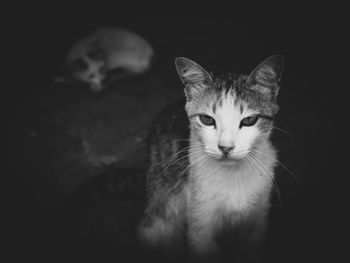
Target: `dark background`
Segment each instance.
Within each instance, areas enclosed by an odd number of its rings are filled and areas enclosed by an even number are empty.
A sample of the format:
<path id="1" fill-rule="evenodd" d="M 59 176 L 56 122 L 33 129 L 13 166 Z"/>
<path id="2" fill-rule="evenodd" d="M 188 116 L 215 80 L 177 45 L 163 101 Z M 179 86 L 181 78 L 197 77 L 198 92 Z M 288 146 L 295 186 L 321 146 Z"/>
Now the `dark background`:
<path id="1" fill-rule="evenodd" d="M 13 14 L 13 28 L 7 42 L 15 50 L 14 73 L 8 96 L 8 148 L 10 179 L 8 201 L 10 209 L 10 243 L 13 257 L 22 256 L 40 261 L 99 260 L 123 261 L 126 257 L 130 260 L 143 254 L 133 234 L 142 209 L 144 198 L 143 179 L 144 165 L 143 140 L 152 119 L 169 103 L 183 94 L 173 64 L 175 56 L 188 56 L 209 70 L 234 69 L 247 73 L 264 59 L 273 54 L 284 54 L 286 62 L 279 99 L 281 109 L 275 125 L 292 134 L 292 137 L 276 129 L 273 139 L 280 152 L 280 160 L 290 171 L 279 165 L 277 170 L 281 201 L 274 195 L 269 233 L 267 243 L 266 262 L 326 262 L 340 257 L 344 244 L 341 240 L 345 227 L 343 216 L 345 195 L 342 191 L 344 172 L 340 170 L 340 158 L 335 148 L 340 140 L 339 127 L 344 119 L 338 120 L 343 92 L 338 84 L 344 64 L 343 49 L 346 24 L 340 8 L 319 5 L 261 6 L 222 6 L 213 2 L 207 6 L 176 3 L 172 6 L 144 5 L 137 3 L 105 5 L 96 3 L 92 5 L 37 5 L 21 6 Z M 59 74 L 67 50 L 76 40 L 105 24 L 119 26 L 135 31 L 147 39 L 154 48 L 157 57 L 153 69 L 145 76 L 112 83 L 109 90 L 99 95 L 91 94 L 85 87 L 53 83 L 52 79 Z M 87 153 L 86 143 L 93 148 Z M 105 156 L 112 157 L 111 162 L 106 161 Z"/>

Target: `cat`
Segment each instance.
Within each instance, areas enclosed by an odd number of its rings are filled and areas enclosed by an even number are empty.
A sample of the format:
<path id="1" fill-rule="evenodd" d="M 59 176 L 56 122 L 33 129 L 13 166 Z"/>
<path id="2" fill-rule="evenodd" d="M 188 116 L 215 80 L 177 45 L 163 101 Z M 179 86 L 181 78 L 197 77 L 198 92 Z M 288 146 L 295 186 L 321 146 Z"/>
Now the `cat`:
<path id="1" fill-rule="evenodd" d="M 234 259 L 240 262 L 255 262 L 261 259 L 262 247 L 268 221 L 271 194 L 274 182 L 274 168 L 277 162 L 277 152 L 270 140 L 274 117 L 279 109 L 277 98 L 284 65 L 284 56 L 275 54 L 262 62 L 248 75 L 234 73 L 215 75 L 206 71 L 203 67 L 188 58 L 180 57 L 175 59 L 176 70 L 184 87 L 185 98 L 183 102 L 176 103 L 163 112 L 155 121 L 150 133 L 149 146 L 149 164 L 147 174 L 147 205 L 138 229 L 138 234 L 141 242 L 147 249 L 163 251 L 168 259 L 181 261 L 187 258 L 201 262 L 215 262 L 225 259 Z"/>
<path id="2" fill-rule="evenodd" d="M 105 88 L 104 81 L 109 73 L 117 73 L 123 77 L 124 76 L 143 73 L 150 69 L 154 55 L 154 51 L 150 43 L 139 35 L 126 29 L 111 27 L 102 27 L 95 31 L 89 36 L 80 40 L 73 45 L 66 56 L 65 66 L 69 74 L 73 79 L 89 83 L 91 91 L 98 92 Z"/>

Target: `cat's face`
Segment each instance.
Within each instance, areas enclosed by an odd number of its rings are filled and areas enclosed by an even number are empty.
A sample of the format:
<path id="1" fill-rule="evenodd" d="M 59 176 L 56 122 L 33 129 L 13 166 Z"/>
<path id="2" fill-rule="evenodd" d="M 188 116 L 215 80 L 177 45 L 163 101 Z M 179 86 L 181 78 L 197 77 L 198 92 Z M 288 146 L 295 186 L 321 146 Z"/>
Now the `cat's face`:
<path id="1" fill-rule="evenodd" d="M 212 94 L 207 94 L 205 99 L 192 103 L 188 103 L 186 107 L 190 117 L 191 125 L 192 129 L 198 138 L 206 153 L 216 159 L 227 161 L 240 159 L 246 156 L 258 140 L 268 135 L 270 130 L 271 120 L 267 123 L 261 116 L 259 110 L 255 110 L 250 108 L 248 103 L 239 99 L 233 92 L 226 94 L 223 92 L 217 97 Z M 261 124 L 264 124 L 264 129 L 261 129 Z"/>
<path id="2" fill-rule="evenodd" d="M 67 68 L 71 73 L 73 77 L 81 81 L 89 83 L 92 91 L 97 92 L 103 89 L 103 81 L 106 77 L 106 63 L 103 57 L 103 52 L 99 47 L 89 46 L 85 43 L 86 44 L 76 47 L 75 53 L 70 55 L 69 59 L 67 62 Z"/>
<path id="3" fill-rule="evenodd" d="M 186 109 L 191 125 L 192 135 L 196 137 L 196 144 L 193 148 L 201 149 L 211 157 L 225 164 L 230 165 L 244 158 L 255 151 L 257 146 L 262 142 L 267 140 L 273 127 L 272 120 L 278 109 L 276 98 L 278 90 L 277 82 L 279 81 L 282 65 L 276 65 L 276 61 L 282 63 L 281 57 L 273 57 L 265 61 L 254 70 L 250 76 L 236 75 L 231 74 L 220 77 L 215 77 L 206 72 L 204 69 L 194 62 L 183 58 L 178 58 L 176 62 L 177 69 L 182 80 L 185 85 L 185 93 L 187 98 Z M 267 80 L 270 82 L 262 83 Z"/>

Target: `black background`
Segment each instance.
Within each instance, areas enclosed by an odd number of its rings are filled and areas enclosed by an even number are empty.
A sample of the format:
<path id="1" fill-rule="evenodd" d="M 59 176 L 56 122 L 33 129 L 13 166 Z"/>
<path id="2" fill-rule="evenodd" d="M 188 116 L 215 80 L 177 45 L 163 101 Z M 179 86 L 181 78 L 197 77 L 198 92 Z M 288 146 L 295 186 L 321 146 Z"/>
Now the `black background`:
<path id="1" fill-rule="evenodd" d="M 281 101 L 292 107 L 310 110 L 305 116 L 312 116 L 311 123 L 316 123 L 311 136 L 304 138 L 292 156 L 301 163 L 298 168 L 307 179 L 293 190 L 292 196 L 281 209 L 277 211 L 273 221 L 275 226 L 272 236 L 273 260 L 277 262 L 325 262 L 340 257 L 344 244 L 341 237 L 345 232 L 343 214 L 347 207 L 343 205 L 343 180 L 346 173 L 340 170 L 341 158 L 335 148 L 341 138 L 339 127 L 343 122 L 338 120 L 342 99 L 345 94 L 339 82 L 345 61 L 342 47 L 347 33 L 345 20 L 340 7 L 321 5 L 286 5 L 256 6 L 252 3 L 242 7 L 233 2 L 225 7 L 217 3 L 192 5 L 180 2 L 162 6 L 156 4 L 120 3 L 105 5 L 101 3 L 74 5 L 51 4 L 41 5 L 18 5 L 9 21 L 10 34 L 6 41 L 14 51 L 11 65 L 14 71 L 9 91 L 9 101 L 34 97 L 42 92 L 58 70 L 66 51 L 74 40 L 99 26 L 108 25 L 122 26 L 138 32 L 151 41 L 165 61 L 171 63 L 174 55 L 185 55 L 207 65 L 212 61 L 215 65 L 226 64 L 242 65 L 244 70 L 272 54 L 280 53 L 286 57 L 286 78 L 282 81 L 294 84 L 285 85 L 296 90 L 290 93 L 281 91 Z M 21 255 L 49 262 L 62 258 L 69 261 L 72 250 L 65 249 L 66 239 L 71 237 L 44 233 L 49 228 L 59 225 L 48 211 L 43 211 L 37 201 L 31 196 L 32 186 L 24 185 L 33 174 L 22 165 L 22 159 L 18 158 L 21 147 L 17 141 L 16 130 L 21 128 L 21 113 L 28 110 L 31 104 L 27 103 L 22 107 L 10 108 L 8 129 L 9 135 L 10 177 L 16 179 L 10 183 L 8 202 L 10 206 L 10 243 L 14 249 L 14 256 Z M 181 44 L 181 37 L 198 34 L 203 39 L 222 39 L 222 48 L 215 49 L 215 59 L 202 58 L 189 52 L 182 54 L 180 49 L 167 55 L 168 48 L 162 43 L 170 43 L 175 38 Z M 298 127 L 292 127 L 292 133 L 302 138 L 304 133 L 308 133 L 301 124 L 308 122 L 301 109 L 298 116 L 285 114 L 282 118 L 296 120 L 303 119 Z M 91 255 L 77 244 L 76 258 Z M 51 223 L 41 226 L 46 219 Z M 205 48 L 205 41 L 198 49 Z M 96 257 L 103 256 L 96 252 Z"/>

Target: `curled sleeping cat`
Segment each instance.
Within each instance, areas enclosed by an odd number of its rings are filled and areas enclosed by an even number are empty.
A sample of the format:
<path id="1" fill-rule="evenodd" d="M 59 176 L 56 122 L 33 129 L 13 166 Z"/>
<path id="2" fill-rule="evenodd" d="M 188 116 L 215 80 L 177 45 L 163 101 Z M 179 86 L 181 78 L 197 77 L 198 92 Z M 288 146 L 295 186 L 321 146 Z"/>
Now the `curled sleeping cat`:
<path id="1" fill-rule="evenodd" d="M 125 75 L 138 74 L 145 72 L 150 68 L 154 52 L 148 41 L 135 33 L 125 29 L 109 27 L 98 29 L 88 37 L 82 39 L 72 46 L 66 58 L 65 65 L 69 74 L 73 79 L 89 83 L 91 91 L 100 92 L 104 87 L 104 81 L 108 73 L 118 70 Z"/>
<path id="2" fill-rule="evenodd" d="M 270 194 L 273 188 L 274 168 L 277 162 L 277 153 L 270 140 L 274 117 L 278 111 L 277 97 L 284 61 L 282 56 L 276 55 L 263 61 L 248 75 L 238 74 L 214 75 L 193 61 L 182 57 L 175 59 L 176 69 L 184 86 L 185 100 L 171 106 L 160 115 L 154 124 L 149 137 L 149 163 L 147 177 L 147 191 L 148 195 L 147 206 L 138 230 L 140 239 L 147 248 L 163 252 L 169 259 L 181 261 L 187 257 L 195 261 L 218 261 L 222 259 L 236 260 L 240 262 L 255 262 L 260 259 L 270 204 Z"/>

